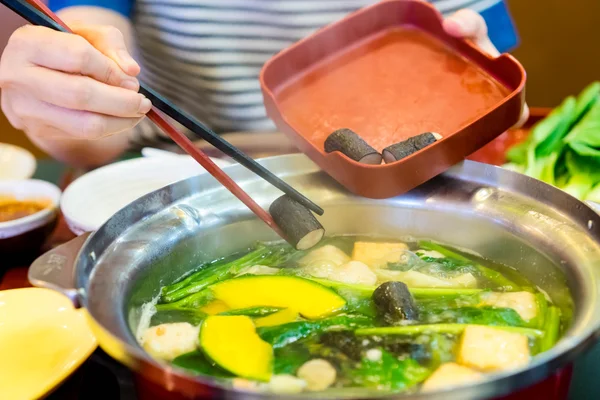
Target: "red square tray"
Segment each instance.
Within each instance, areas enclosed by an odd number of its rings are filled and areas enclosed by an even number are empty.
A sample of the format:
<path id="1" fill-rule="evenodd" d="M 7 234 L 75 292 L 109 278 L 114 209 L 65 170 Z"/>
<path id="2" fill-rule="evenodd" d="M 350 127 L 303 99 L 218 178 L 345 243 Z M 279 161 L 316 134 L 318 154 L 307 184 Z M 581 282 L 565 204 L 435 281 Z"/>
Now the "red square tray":
<path id="1" fill-rule="evenodd" d="M 431 5 L 417 0 L 388 0 L 358 11 L 302 40 L 273 57 L 262 69 L 260 79 L 267 113 L 281 131 L 288 135 L 295 145 L 331 176 L 352 192 L 369 198 L 386 198 L 404 193 L 439 174 L 476 151 L 512 126 L 519 120 L 524 102 L 525 70 L 513 57 L 507 54 L 494 58 L 482 52 L 468 41 L 451 37 L 443 31 L 441 14 Z M 390 164 L 372 165 L 361 164 L 338 152 L 326 153 L 322 145 L 329 133 L 341 128 L 350 128 L 379 151 L 388 146 L 424 132 L 431 131 L 441 134 L 443 139 L 408 157 Z"/>

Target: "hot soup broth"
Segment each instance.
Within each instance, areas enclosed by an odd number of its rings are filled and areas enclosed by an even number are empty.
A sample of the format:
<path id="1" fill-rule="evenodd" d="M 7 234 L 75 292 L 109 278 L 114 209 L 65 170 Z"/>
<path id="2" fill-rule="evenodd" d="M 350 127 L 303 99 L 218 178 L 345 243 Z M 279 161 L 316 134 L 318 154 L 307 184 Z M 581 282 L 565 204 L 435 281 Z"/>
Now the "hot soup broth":
<path id="1" fill-rule="evenodd" d="M 195 272 L 162 289 L 159 298 L 146 306 L 148 323 L 139 330 L 139 341 L 150 354 L 192 374 L 209 375 L 241 389 L 279 393 L 326 391 L 339 394 L 352 391 L 403 392 L 424 391 L 477 382 L 487 374 L 527 366 L 534 356 L 553 347 L 568 323 L 570 311 L 557 307 L 547 295 L 510 267 L 495 264 L 468 253 L 429 241 L 402 242 L 343 236 L 325 239 L 317 248 L 299 252 L 284 243 L 258 244 L 247 252 L 200 266 Z"/>

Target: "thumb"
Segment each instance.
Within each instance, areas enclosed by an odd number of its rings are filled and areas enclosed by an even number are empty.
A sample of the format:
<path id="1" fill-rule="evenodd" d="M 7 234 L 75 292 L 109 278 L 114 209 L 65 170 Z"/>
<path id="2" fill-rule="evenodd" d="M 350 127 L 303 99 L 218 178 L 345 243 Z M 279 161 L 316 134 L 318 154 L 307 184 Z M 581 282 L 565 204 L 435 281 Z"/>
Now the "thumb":
<path id="1" fill-rule="evenodd" d="M 443 26 L 445 31 L 452 36 L 471 40 L 477 46 L 482 50 L 494 57 L 501 55 L 495 47 L 490 40 L 488 36 L 488 32 L 486 23 L 483 17 L 474 11 L 469 9 L 464 9 L 456 12 L 456 13 L 444 20 Z"/>
<path id="2" fill-rule="evenodd" d="M 117 63 L 122 70 L 127 74 L 134 77 L 138 75 L 140 71 L 140 67 L 130 54 L 126 46 L 123 35 L 120 30 L 112 26 L 90 25 L 78 25 L 74 24 L 70 27 L 75 33 L 83 37 L 98 50 L 106 56 L 110 58 Z"/>

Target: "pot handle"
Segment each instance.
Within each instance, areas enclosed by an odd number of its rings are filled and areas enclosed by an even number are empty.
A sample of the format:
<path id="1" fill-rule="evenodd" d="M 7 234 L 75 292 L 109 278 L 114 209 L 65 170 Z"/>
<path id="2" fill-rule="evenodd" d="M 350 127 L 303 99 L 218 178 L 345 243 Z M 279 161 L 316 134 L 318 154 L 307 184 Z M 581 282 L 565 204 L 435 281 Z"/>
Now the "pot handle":
<path id="1" fill-rule="evenodd" d="M 74 279 L 74 271 L 76 259 L 80 250 L 91 233 L 85 233 L 47 252 L 35 260 L 31 265 L 28 271 L 28 280 L 34 286 L 54 290 L 63 294 L 71 300 L 75 307 L 79 307 L 78 300 L 78 292 L 75 288 Z"/>

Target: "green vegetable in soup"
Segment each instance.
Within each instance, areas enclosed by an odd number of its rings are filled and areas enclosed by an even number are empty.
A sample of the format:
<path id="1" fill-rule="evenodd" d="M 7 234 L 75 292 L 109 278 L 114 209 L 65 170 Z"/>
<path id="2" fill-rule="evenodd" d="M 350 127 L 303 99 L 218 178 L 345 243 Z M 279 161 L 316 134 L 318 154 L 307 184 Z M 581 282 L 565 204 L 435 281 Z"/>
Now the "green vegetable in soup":
<path id="1" fill-rule="evenodd" d="M 427 323 L 448 323 L 471 324 L 494 326 L 529 326 L 519 315 L 515 310 L 508 308 L 478 307 L 463 307 L 454 309 L 431 309 L 423 308 L 420 312 L 420 321 Z"/>
<path id="2" fill-rule="evenodd" d="M 363 358 L 360 363 L 345 366 L 342 379 L 348 380 L 350 385 L 361 387 L 375 388 L 382 390 L 393 392 L 402 391 L 408 389 L 417 385 L 426 379 L 431 373 L 429 369 L 422 366 L 414 360 L 409 358 L 400 360 L 381 348 L 381 356 L 377 359 Z"/>
<path id="3" fill-rule="evenodd" d="M 273 370 L 274 374 L 287 374 L 294 375 L 301 366 L 312 358 L 307 342 L 297 342 L 275 349 L 274 354 L 275 358 L 274 359 Z"/>
<path id="4" fill-rule="evenodd" d="M 255 265 L 272 266 L 281 267 L 294 256 L 294 249 L 288 245 L 277 245 L 267 246 L 261 244 L 255 249 L 243 256 L 230 261 L 204 265 L 202 269 L 188 277 L 182 281 L 165 287 L 162 290 L 161 302 L 166 303 L 171 303 L 198 292 L 213 284 L 235 276 L 243 272 L 244 269 Z"/>
<path id="5" fill-rule="evenodd" d="M 158 311 L 174 310 L 187 309 L 194 309 L 199 308 L 205 305 L 214 300 L 214 295 L 210 289 L 205 289 L 201 291 L 181 299 L 178 301 L 170 303 L 158 304 L 155 306 Z"/>
<path id="6" fill-rule="evenodd" d="M 262 317 L 270 315 L 275 313 L 281 310 L 281 308 L 273 307 L 250 307 L 248 308 L 231 310 L 220 313 L 219 315 L 231 315 L 229 316 L 237 315 L 241 315 L 253 317 Z"/>
<path id="7" fill-rule="evenodd" d="M 445 247 L 430 241 L 419 241 L 419 247 L 428 250 L 436 251 L 447 257 L 463 263 L 473 263 L 473 265 L 476 269 L 481 277 L 489 281 L 498 287 L 508 291 L 516 291 L 520 289 L 519 286 L 507 278 L 497 271 L 476 263 L 468 258 L 457 253 Z"/>
<path id="8" fill-rule="evenodd" d="M 162 309 L 158 308 L 155 314 L 153 314 L 151 318 L 150 327 L 167 323 L 188 322 L 195 326 L 199 325 L 206 317 L 205 313 L 197 309 Z"/>
<path id="9" fill-rule="evenodd" d="M 556 343 L 560 334 L 561 316 L 560 310 L 556 307 L 550 306 L 547 310 L 545 318 L 544 326 L 543 330 L 544 330 L 543 336 L 540 342 L 539 352 L 544 352 L 552 348 Z"/>
<path id="10" fill-rule="evenodd" d="M 305 268 L 299 267 L 298 260 L 306 253 L 296 251 L 286 244 L 260 244 L 245 255 L 232 257 L 204 265 L 201 269 L 177 283 L 163 288 L 160 302 L 150 320 L 150 326 L 165 325 L 165 335 L 145 335 L 147 348 L 173 347 L 176 352 L 178 343 L 168 324 L 186 322 L 200 328 L 199 338 L 197 350 L 177 357 L 170 364 L 193 375 L 206 375 L 222 380 L 240 378 L 257 390 L 283 394 L 282 382 L 302 383 L 294 374 L 309 381 L 304 372 L 310 372 L 317 378 L 312 361 L 336 369 L 335 382 L 328 381 L 327 396 L 363 396 L 369 398 L 379 394 L 415 391 L 437 368 L 446 363 L 460 363 L 466 333 L 485 326 L 526 336 L 518 338 L 521 347 L 529 346 L 527 355 L 550 350 L 559 339 L 563 325 L 569 322 L 568 310 L 564 313 L 543 293 L 511 269 L 496 265 L 429 241 L 401 243 L 403 257 L 396 263 L 379 263 L 377 285 L 356 284 L 359 280 L 350 273 L 326 275 L 346 282 L 312 277 Z M 338 305 L 326 313 L 302 309 L 312 304 L 322 308 L 320 297 L 304 288 L 309 287 L 336 299 Z M 322 241 L 351 252 L 358 238 L 336 237 Z M 461 277 L 455 287 L 445 287 L 435 282 Z M 483 334 L 480 341 L 480 355 L 488 340 Z M 553 147 L 554 141 L 544 137 L 544 146 Z M 328 266 L 327 252 L 318 260 Z M 377 258 L 378 251 L 371 251 L 370 257 Z M 500 359 L 495 365 L 499 368 L 505 367 Z M 582 107 L 591 100 L 582 97 Z M 331 268 L 341 268 L 340 264 L 331 263 Z M 189 338 L 192 342 L 197 334 L 193 332 Z"/>
<path id="11" fill-rule="evenodd" d="M 318 320 L 306 321 L 298 321 L 276 326 L 258 328 L 257 332 L 262 339 L 271 344 L 274 348 L 278 348 L 305 338 L 332 330 L 352 330 L 360 327 L 373 326 L 373 320 L 365 316 L 357 315 L 339 315 Z"/>
<path id="12" fill-rule="evenodd" d="M 436 324 L 414 325 L 386 327 L 362 328 L 356 330 L 354 334 L 361 336 L 384 335 L 419 335 L 425 333 L 435 333 L 460 334 L 470 324 L 448 323 L 443 324 Z M 531 328 L 507 326 L 496 326 L 495 328 L 512 332 L 519 333 L 534 338 L 539 338 L 543 336 L 544 332 L 540 330 Z"/>
<path id="13" fill-rule="evenodd" d="M 453 297 L 481 293 L 484 289 L 469 288 L 465 289 L 461 288 L 409 288 L 410 293 L 416 298 L 445 297 Z M 377 287 L 358 284 L 351 284 L 328 280 L 326 279 L 308 278 L 333 289 L 344 298 L 343 292 L 352 293 L 352 296 L 358 296 L 364 298 L 369 298 Z"/>
<path id="14" fill-rule="evenodd" d="M 175 366 L 183 369 L 195 375 L 205 375 L 214 377 L 225 378 L 233 377 L 233 375 L 226 371 L 218 367 L 208 360 L 201 351 L 196 350 L 192 352 L 184 354 L 174 359 L 171 363 Z"/>

